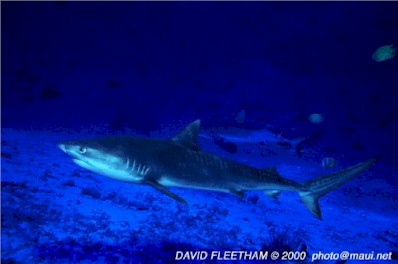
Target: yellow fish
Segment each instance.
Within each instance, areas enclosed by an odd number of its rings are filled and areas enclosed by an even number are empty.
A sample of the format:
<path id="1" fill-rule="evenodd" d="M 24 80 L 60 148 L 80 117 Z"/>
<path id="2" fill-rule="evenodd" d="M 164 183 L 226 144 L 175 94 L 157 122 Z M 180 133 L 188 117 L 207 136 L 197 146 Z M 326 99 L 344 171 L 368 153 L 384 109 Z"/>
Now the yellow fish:
<path id="1" fill-rule="evenodd" d="M 391 58 L 395 57 L 396 53 L 396 49 L 394 47 L 393 49 L 393 44 L 389 44 L 391 45 L 387 45 L 379 47 L 373 54 L 372 57 L 376 62 L 380 62 L 391 59 Z"/>
<path id="2" fill-rule="evenodd" d="M 309 121 L 313 123 L 320 123 L 324 121 L 324 116 L 322 114 L 318 113 L 315 113 L 311 114 L 308 118 Z"/>

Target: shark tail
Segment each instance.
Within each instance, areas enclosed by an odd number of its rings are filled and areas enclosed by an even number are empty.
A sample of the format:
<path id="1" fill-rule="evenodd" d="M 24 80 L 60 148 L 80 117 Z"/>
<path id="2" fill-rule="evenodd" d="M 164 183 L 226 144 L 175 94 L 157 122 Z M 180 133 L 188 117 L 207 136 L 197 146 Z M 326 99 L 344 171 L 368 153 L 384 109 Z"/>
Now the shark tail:
<path id="1" fill-rule="evenodd" d="M 353 166 L 339 172 L 310 180 L 303 183 L 302 187 L 302 191 L 299 192 L 302 201 L 308 210 L 316 217 L 321 220 L 322 220 L 321 210 L 319 204 L 319 199 L 323 196 L 336 189 L 342 185 L 356 177 L 362 173 L 376 162 L 376 159 L 370 159 L 366 161 Z"/>

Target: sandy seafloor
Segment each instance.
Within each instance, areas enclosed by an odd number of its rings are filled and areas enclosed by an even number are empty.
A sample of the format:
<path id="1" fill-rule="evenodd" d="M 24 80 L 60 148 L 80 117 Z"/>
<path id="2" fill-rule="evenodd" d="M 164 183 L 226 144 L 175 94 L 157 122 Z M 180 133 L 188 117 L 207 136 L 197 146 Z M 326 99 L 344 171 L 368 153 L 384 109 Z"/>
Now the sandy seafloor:
<path id="1" fill-rule="evenodd" d="M 194 250 L 282 250 L 306 251 L 310 255 L 317 252 L 338 252 L 345 251 L 363 253 L 384 253 L 394 251 L 394 258 L 398 249 L 398 237 L 396 189 L 383 181 L 380 175 L 393 172 L 379 163 L 354 180 L 321 199 L 321 206 L 324 220 L 320 221 L 311 216 L 295 193 L 283 193 L 277 202 L 258 192 L 249 192 L 243 200 L 229 194 L 183 189 L 172 189 L 189 202 L 189 206 L 181 205 L 149 187 L 114 181 L 79 168 L 55 145 L 66 140 L 104 135 L 110 131 L 92 128 L 70 131 L 55 129 L 44 131 L 32 131 L 3 128 L 1 157 L 2 173 L 2 263 L 174 263 L 175 251 Z M 299 181 L 330 173 L 312 159 L 300 159 L 290 150 L 282 150 L 274 157 L 261 157 L 258 147 L 242 146 L 236 154 L 229 154 L 213 144 L 202 139 L 201 143 L 204 150 L 258 167 L 276 165 L 282 176 Z M 306 155 L 311 156 L 315 150 L 307 150 Z M 338 165 L 337 170 L 347 166 Z M 346 263 L 336 261 L 325 263 Z M 383 263 L 378 261 L 365 263 Z"/>

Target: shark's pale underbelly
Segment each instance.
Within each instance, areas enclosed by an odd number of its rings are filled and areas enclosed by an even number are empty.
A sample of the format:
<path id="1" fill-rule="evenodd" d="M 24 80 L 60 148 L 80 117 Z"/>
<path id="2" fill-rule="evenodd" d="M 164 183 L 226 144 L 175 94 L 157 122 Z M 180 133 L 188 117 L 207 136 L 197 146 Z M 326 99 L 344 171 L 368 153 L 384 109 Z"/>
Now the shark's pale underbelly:
<path id="1" fill-rule="evenodd" d="M 236 188 L 236 184 L 228 181 L 223 181 L 220 179 L 216 181 L 209 178 L 208 180 L 199 178 L 200 176 L 196 179 L 183 179 L 171 176 L 162 176 L 158 181 L 161 185 L 169 187 L 185 188 L 205 190 L 224 192 L 230 192 L 230 190 Z"/>

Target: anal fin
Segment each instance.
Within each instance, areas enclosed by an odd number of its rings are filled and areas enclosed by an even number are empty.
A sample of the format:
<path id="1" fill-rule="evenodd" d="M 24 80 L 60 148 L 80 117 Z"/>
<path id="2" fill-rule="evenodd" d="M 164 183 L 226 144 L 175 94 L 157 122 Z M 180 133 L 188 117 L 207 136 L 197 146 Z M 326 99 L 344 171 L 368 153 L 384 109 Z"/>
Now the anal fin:
<path id="1" fill-rule="evenodd" d="M 164 194 L 177 201 L 181 203 L 186 205 L 188 204 L 184 199 L 179 196 L 175 194 L 169 190 L 167 188 L 156 181 L 154 180 L 146 180 L 145 183 L 153 187 Z"/>

